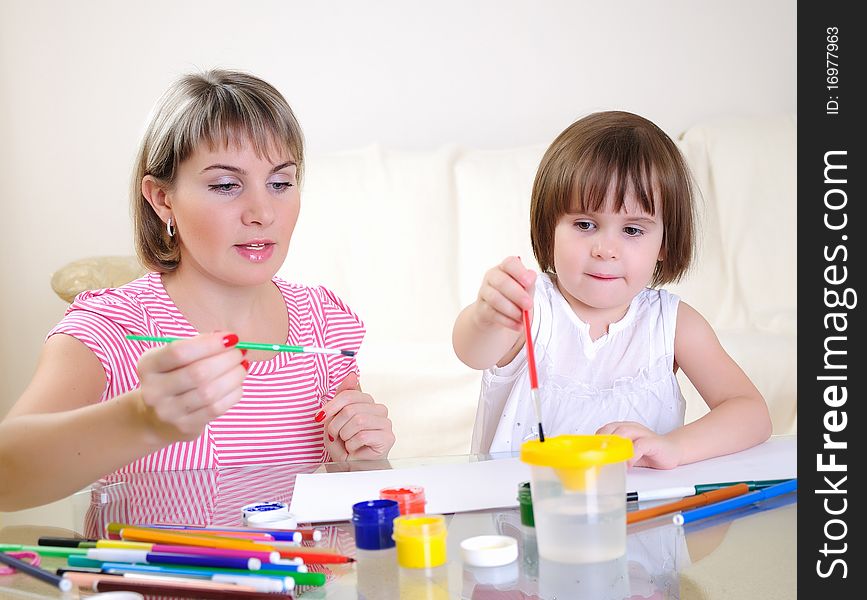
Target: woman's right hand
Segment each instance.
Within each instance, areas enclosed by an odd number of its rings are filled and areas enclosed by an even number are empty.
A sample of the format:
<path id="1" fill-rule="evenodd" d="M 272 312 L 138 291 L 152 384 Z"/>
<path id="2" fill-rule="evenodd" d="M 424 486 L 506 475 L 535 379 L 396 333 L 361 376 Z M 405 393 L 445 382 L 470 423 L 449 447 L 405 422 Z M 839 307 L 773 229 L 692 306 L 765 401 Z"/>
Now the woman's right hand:
<path id="1" fill-rule="evenodd" d="M 476 314 L 477 321 L 483 328 L 498 324 L 514 331 L 522 331 L 522 310 L 533 311 L 533 295 L 536 276 L 535 272 L 524 267 L 519 256 L 510 256 L 485 273 L 478 295 Z"/>
<path id="2" fill-rule="evenodd" d="M 201 434 L 207 423 L 223 414 L 243 397 L 242 385 L 250 364 L 244 358 L 245 352 L 234 347 L 239 338 L 233 333 L 216 332 L 196 336 L 188 340 L 177 341 L 148 350 L 140 358 L 137 365 L 140 382 L 140 407 L 143 417 L 161 442 L 168 443 L 193 440 Z"/>

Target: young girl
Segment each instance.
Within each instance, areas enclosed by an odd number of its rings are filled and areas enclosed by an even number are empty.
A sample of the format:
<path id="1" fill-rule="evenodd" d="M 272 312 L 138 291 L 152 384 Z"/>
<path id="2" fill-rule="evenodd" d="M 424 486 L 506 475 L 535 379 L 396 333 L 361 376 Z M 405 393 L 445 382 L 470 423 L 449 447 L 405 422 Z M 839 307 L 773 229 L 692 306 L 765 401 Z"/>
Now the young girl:
<path id="1" fill-rule="evenodd" d="M 748 448 L 767 439 L 772 432 L 767 406 L 754 385 L 722 347 L 711 327 L 695 309 L 657 286 L 676 281 L 686 272 L 694 251 L 692 184 L 687 166 L 672 140 L 649 120 L 627 112 L 601 112 L 579 120 L 563 131 L 547 150 L 538 169 L 531 198 L 531 242 L 542 274 L 526 269 L 518 257 L 509 257 L 485 274 L 477 300 L 459 313 L 452 340 L 456 354 L 467 366 L 484 370 L 472 450 L 484 452 L 517 451 L 523 441 L 536 436 L 537 420 L 529 386 L 521 311 L 530 311 L 540 390 L 543 431 L 547 434 L 616 434 L 632 439 L 636 452 L 630 464 L 663 469 Z M 684 426 L 685 403 L 674 374 L 681 368 L 711 409 L 704 417 Z"/>
<path id="2" fill-rule="evenodd" d="M 258 464 L 382 458 L 395 442 L 386 408 L 360 390 L 356 360 L 348 356 L 238 350 L 238 340 L 358 350 L 365 332 L 362 321 L 329 289 L 292 284 L 275 277 L 286 256 L 299 211 L 299 188 L 304 160 L 302 132 L 284 97 L 269 84 L 246 73 L 217 70 L 183 77 L 160 100 L 142 142 L 135 169 L 132 196 L 137 252 L 151 273 L 120 288 L 81 293 L 48 336 L 34 378 L 0 426 L 0 510 L 13 510 L 58 499 L 113 471 L 200 469 Z M 126 340 L 128 334 L 189 338 L 168 344 Z"/>

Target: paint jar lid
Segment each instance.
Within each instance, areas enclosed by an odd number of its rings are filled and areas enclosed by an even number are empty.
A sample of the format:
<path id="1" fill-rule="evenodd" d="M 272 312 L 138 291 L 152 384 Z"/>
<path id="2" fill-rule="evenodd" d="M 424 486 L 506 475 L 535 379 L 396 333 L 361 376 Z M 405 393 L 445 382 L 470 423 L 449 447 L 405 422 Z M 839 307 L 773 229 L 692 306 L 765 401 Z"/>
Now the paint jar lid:
<path id="1" fill-rule="evenodd" d="M 352 522 L 361 525 L 368 525 L 391 524 L 394 519 L 399 516 L 400 513 L 397 501 L 385 499 L 378 499 L 359 502 L 352 506 L 353 513 Z"/>
<path id="2" fill-rule="evenodd" d="M 513 537 L 501 535 L 483 535 L 465 539 L 460 544 L 463 561 L 468 565 L 478 567 L 495 567 L 509 564 L 515 561 L 518 556 L 517 540 Z"/>
<path id="3" fill-rule="evenodd" d="M 390 499 L 398 502 L 401 514 L 424 513 L 426 500 L 423 486 L 408 485 L 410 486 L 405 486 L 384 488 L 380 490 L 380 498 L 385 499 Z"/>
<path id="4" fill-rule="evenodd" d="M 631 439 L 616 435 L 594 434 L 596 435 L 562 435 L 546 438 L 546 441 L 530 440 L 521 444 L 520 461 L 533 465 L 546 467 L 582 469 L 627 461 L 635 453 Z"/>

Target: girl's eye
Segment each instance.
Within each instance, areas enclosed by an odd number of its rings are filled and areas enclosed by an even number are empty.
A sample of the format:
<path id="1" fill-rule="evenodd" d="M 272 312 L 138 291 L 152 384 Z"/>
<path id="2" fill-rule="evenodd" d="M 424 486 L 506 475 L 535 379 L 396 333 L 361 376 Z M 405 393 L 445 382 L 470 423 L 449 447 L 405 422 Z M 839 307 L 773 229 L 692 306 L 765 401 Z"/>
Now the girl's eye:
<path id="1" fill-rule="evenodd" d="M 238 183 L 229 183 L 209 184 L 209 189 L 218 193 L 227 194 L 232 192 L 236 189 L 240 187 Z"/>
<path id="2" fill-rule="evenodd" d="M 591 230 L 594 226 L 593 222 L 585 221 L 577 221 L 573 224 L 578 230 L 583 231 L 587 231 Z"/>
<path id="3" fill-rule="evenodd" d="M 627 226 L 623 230 L 628 236 L 633 237 L 639 236 L 644 234 L 643 230 L 637 227 Z"/>
<path id="4" fill-rule="evenodd" d="M 274 190 L 281 192 L 289 189 L 290 188 L 294 187 L 294 183 L 290 181 L 283 181 L 279 182 L 272 182 L 271 185 Z"/>

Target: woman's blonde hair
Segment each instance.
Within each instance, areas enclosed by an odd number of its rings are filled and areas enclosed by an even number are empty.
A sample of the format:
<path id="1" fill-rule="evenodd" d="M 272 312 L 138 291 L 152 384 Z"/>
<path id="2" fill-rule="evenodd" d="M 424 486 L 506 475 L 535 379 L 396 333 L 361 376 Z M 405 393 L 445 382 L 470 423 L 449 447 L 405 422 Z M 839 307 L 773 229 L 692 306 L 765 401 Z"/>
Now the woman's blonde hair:
<path id="1" fill-rule="evenodd" d="M 688 269 L 695 251 L 695 225 L 692 178 L 683 157 L 669 136 L 649 120 L 629 112 L 607 111 L 592 114 L 573 123 L 558 136 L 544 154 L 534 182 L 531 198 L 531 240 L 534 254 L 542 272 L 554 273 L 554 230 L 560 218 L 568 212 L 594 212 L 603 209 L 610 188 L 614 191 L 613 209 L 619 211 L 623 208 L 626 194 L 632 191 L 643 210 L 653 215 L 661 205 L 663 227 L 662 261 L 657 263 L 651 282 L 652 286 L 678 281 Z"/>
<path id="2" fill-rule="evenodd" d="M 269 150 L 282 147 L 288 150 L 297 165 L 297 180 L 300 186 L 303 169 L 303 134 L 293 112 L 283 96 L 270 84 L 252 75 L 243 72 L 217 69 L 183 76 L 170 87 L 158 102 L 142 141 L 133 172 L 131 197 L 137 255 L 146 268 L 160 272 L 169 272 L 177 268 L 181 257 L 177 237 L 169 237 L 165 225 L 142 194 L 142 179 L 149 174 L 169 188 L 174 184 L 179 166 L 204 142 L 211 148 L 248 139 L 259 156 L 268 156 Z"/>

